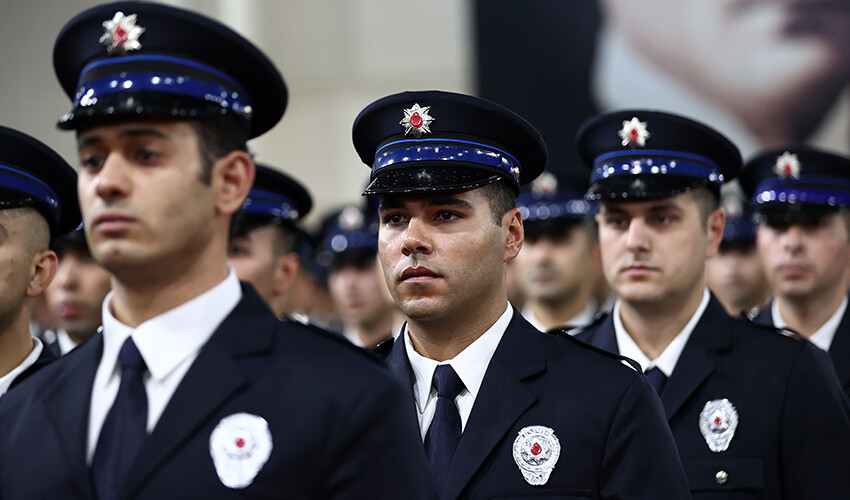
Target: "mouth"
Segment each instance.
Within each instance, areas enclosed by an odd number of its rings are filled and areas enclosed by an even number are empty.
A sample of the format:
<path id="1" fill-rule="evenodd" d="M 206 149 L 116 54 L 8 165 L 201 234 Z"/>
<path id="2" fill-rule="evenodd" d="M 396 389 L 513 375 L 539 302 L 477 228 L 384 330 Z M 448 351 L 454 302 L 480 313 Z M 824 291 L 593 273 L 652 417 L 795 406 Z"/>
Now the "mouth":
<path id="1" fill-rule="evenodd" d="M 74 317 L 80 314 L 81 308 L 79 304 L 72 302 L 66 302 L 59 305 L 59 315 L 64 318 Z"/>
<path id="2" fill-rule="evenodd" d="M 622 273 L 632 276 L 643 276 L 647 275 L 656 270 L 656 269 L 650 266 L 645 265 L 641 264 L 633 264 L 623 268 Z"/>
<path id="3" fill-rule="evenodd" d="M 442 277 L 438 273 L 424 266 L 419 266 L 417 267 L 408 267 L 402 272 L 400 281 L 405 282 L 424 282 Z"/>
<path id="4" fill-rule="evenodd" d="M 97 217 L 94 221 L 93 228 L 100 232 L 107 233 L 117 233 L 126 231 L 136 222 L 135 218 L 123 214 L 113 213 L 106 213 Z"/>
<path id="5" fill-rule="evenodd" d="M 780 275 L 787 278 L 796 278 L 804 276 L 807 274 L 809 269 L 808 266 L 801 264 L 781 264 L 777 269 Z"/>

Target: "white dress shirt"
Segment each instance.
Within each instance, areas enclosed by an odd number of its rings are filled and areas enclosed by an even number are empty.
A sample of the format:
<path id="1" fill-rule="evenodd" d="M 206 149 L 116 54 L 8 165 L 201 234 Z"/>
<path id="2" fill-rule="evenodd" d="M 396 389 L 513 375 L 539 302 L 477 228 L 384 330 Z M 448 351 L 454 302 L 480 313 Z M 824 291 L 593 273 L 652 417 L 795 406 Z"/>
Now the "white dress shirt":
<path id="1" fill-rule="evenodd" d="M 44 349 L 42 342 L 37 337 L 32 337 L 34 347 L 28 356 L 24 360 L 24 361 L 8 373 L 0 378 L 0 397 L 6 393 L 16 378 L 23 372 L 36 362 Z"/>
<path id="2" fill-rule="evenodd" d="M 433 375 L 438 365 L 449 364 L 455 371 L 465 387 L 455 399 L 461 419 L 462 432 L 470 415 L 476 397 L 491 359 L 512 318 L 513 308 L 507 303 L 505 311 L 493 325 L 482 335 L 460 353 L 452 359 L 441 362 L 424 357 L 416 352 L 406 331 L 402 333 L 408 358 L 414 374 L 414 384 L 413 389 L 417 410 L 422 439 L 424 440 L 428 429 L 436 411 L 437 393 L 432 384 Z"/>
<path id="3" fill-rule="evenodd" d="M 569 333 L 574 334 L 579 333 L 581 328 L 587 327 L 594 321 L 596 313 L 598 309 L 598 305 L 594 299 L 589 300 L 584 309 L 561 326 L 571 326 Z M 526 304 L 522 311 L 522 316 L 538 330 L 545 333 L 550 330 L 545 327 L 536 316 L 531 305 Z"/>
<path id="4" fill-rule="evenodd" d="M 613 318 L 616 338 L 620 354 L 636 361 L 644 372 L 652 368 L 656 367 L 669 378 L 673 372 L 680 356 L 693 330 L 703 314 L 709 302 L 710 295 L 706 287 L 701 303 L 689 321 L 657 358 L 650 360 L 635 342 L 625 329 L 619 314 L 619 301 L 614 305 Z"/>
<path id="5" fill-rule="evenodd" d="M 109 306 L 113 293 L 109 292 L 102 306 L 103 330 L 103 353 L 95 375 L 91 399 L 88 433 L 87 458 L 90 464 L 95 449 L 102 425 L 116 397 L 120 383 L 120 366 L 118 362 L 118 354 L 126 338 L 131 336 L 149 371 L 144 380 L 148 402 L 148 414 L 147 433 L 153 430 L 173 394 L 196 358 L 202 346 L 206 343 L 223 320 L 234 308 L 242 297 L 241 287 L 233 269 L 229 269 L 227 277 L 218 285 L 198 296 L 160 315 L 146 321 L 134 329 L 122 323 L 113 316 Z"/>
<path id="6" fill-rule="evenodd" d="M 828 352 L 830 348 L 838 327 L 845 313 L 848 303 L 846 295 L 839 307 L 833 314 L 818 330 L 807 339 L 821 349 Z M 787 330 L 788 324 L 781 316 L 777 302 L 774 300 L 771 306 L 771 310 L 772 320 L 775 327 L 781 329 L 782 333 L 789 335 L 794 335 L 794 332 Z"/>
<path id="7" fill-rule="evenodd" d="M 77 347 L 77 343 L 72 340 L 66 330 L 62 329 L 59 329 L 56 334 L 56 341 L 59 347 L 60 355 L 63 356 L 72 350 Z"/>

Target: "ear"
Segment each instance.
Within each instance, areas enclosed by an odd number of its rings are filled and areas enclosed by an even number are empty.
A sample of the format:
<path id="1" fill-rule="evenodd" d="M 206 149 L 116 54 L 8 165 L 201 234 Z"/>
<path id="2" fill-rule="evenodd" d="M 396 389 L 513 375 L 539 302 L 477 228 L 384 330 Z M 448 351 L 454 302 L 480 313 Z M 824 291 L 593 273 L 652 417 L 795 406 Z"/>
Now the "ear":
<path id="1" fill-rule="evenodd" d="M 502 225 L 506 232 L 505 248 L 504 263 L 512 260 L 517 256 L 523 245 L 524 239 L 524 229 L 521 215 L 519 209 L 513 208 L 503 216 Z"/>
<path id="2" fill-rule="evenodd" d="M 300 259 L 297 253 L 291 252 L 278 258 L 274 270 L 274 287 L 273 291 L 276 296 L 282 296 L 288 293 L 295 283 L 300 267 Z"/>
<path id="3" fill-rule="evenodd" d="M 215 201 L 215 207 L 218 214 L 231 215 L 240 209 L 253 184 L 255 176 L 255 166 L 251 157 L 246 151 L 234 150 L 219 159 L 214 163 L 212 173 L 212 184 Z"/>
<path id="4" fill-rule="evenodd" d="M 58 269 L 58 259 L 55 253 L 51 249 L 37 253 L 32 259 L 30 271 L 30 278 L 27 290 L 28 297 L 35 297 L 41 294 L 48 286 L 53 279 Z"/>
<path id="5" fill-rule="evenodd" d="M 725 212 L 720 208 L 718 208 L 709 214 L 707 221 L 706 227 L 708 235 L 708 242 L 706 254 L 706 260 L 717 254 L 722 238 L 725 225 Z"/>

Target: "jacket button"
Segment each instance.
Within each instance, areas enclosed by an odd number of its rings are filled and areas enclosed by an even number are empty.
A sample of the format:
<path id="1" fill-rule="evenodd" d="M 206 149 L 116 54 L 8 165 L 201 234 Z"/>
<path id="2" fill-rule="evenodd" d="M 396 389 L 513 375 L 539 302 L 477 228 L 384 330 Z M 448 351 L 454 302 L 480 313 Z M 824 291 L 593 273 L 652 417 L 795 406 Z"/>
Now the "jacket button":
<path id="1" fill-rule="evenodd" d="M 721 470 L 716 473 L 715 477 L 717 484 L 722 485 L 726 483 L 728 479 L 728 474 L 725 470 Z"/>

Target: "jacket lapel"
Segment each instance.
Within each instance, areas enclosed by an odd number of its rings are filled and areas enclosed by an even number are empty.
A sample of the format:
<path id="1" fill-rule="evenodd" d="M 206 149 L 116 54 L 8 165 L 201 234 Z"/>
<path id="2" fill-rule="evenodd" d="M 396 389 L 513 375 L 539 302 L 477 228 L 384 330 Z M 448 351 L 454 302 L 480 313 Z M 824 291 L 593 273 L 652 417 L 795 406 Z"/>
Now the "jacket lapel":
<path id="1" fill-rule="evenodd" d="M 616 338 L 613 319 L 613 314 L 608 314 L 595 328 L 578 334 L 576 338 L 608 352 L 619 354 L 619 350 Z"/>
<path id="2" fill-rule="evenodd" d="M 706 309 L 695 327 L 682 352 L 670 377 L 661 394 L 661 398 L 668 421 L 672 420 L 676 414 L 690 397 L 702 384 L 714 370 L 715 366 L 713 351 L 730 347 L 732 342 L 731 332 L 734 327 L 732 318 L 728 316 L 717 299 L 712 295 Z"/>
<path id="3" fill-rule="evenodd" d="M 63 457 L 68 465 L 69 472 L 76 482 L 83 498 L 95 498 L 87 465 L 87 443 L 91 394 L 94 378 L 102 352 L 103 342 L 101 334 L 96 334 L 89 342 L 77 349 L 75 354 L 61 360 L 64 366 L 56 381 L 45 393 L 42 400 L 48 419 L 54 426 L 64 452 Z"/>
<path id="4" fill-rule="evenodd" d="M 453 459 L 446 487 L 441 498 L 457 498 L 486 459 L 492 452 L 523 413 L 537 401 L 537 395 L 530 391 L 523 381 L 547 369 L 543 334 L 535 329 L 514 309 L 513 317 L 488 366 L 468 421 Z"/>
<path id="5" fill-rule="evenodd" d="M 829 354 L 831 358 L 840 382 L 845 392 L 850 388 L 850 306 L 845 311 L 845 312 L 838 326 L 829 350 Z"/>
<path id="6" fill-rule="evenodd" d="M 219 409 L 241 389 L 248 385 L 249 381 L 239 366 L 240 359 L 249 355 L 267 353 L 271 348 L 279 322 L 268 310 L 253 290 L 243 286 L 243 298 L 204 346 L 172 397 L 153 431 L 143 446 L 119 497 L 128 497 L 138 489 L 150 475 L 168 459 L 171 453 L 192 436 Z"/>

